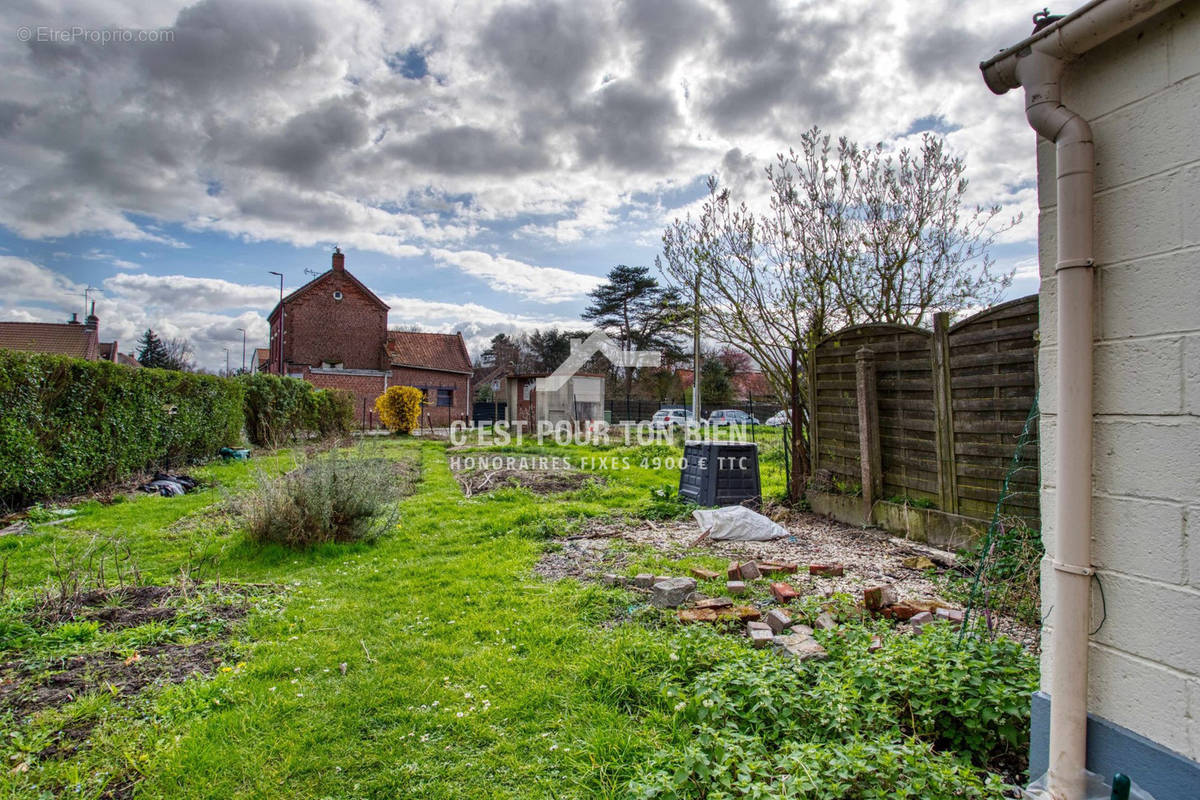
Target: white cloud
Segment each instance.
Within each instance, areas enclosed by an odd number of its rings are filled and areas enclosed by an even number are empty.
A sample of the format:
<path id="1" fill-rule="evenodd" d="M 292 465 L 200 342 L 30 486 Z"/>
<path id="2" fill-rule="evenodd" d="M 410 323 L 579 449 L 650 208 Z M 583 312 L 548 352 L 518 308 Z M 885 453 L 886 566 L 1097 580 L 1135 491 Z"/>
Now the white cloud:
<path id="1" fill-rule="evenodd" d="M 158 275 L 119 273 L 103 281 L 103 289 L 128 301 L 152 307 L 171 307 L 207 311 L 225 310 L 247 307 L 269 310 L 278 302 L 278 289 L 269 285 L 258 286 L 238 284 L 220 279 L 194 277 L 179 275 Z"/>
<path id="2" fill-rule="evenodd" d="M 435 249 L 430 253 L 439 264 L 456 267 L 465 273 L 483 280 L 495 289 L 516 294 L 534 300 L 549 302 L 565 301 L 581 297 L 601 283 L 603 279 L 553 267 L 534 266 L 509 258 L 472 250 L 460 251 Z"/>
<path id="3" fill-rule="evenodd" d="M 1032 140 L 1015 97 L 995 98 L 984 87 L 976 66 L 979 59 L 1027 34 L 1027 16 L 986 0 L 879 3 L 862 0 L 825 4 L 786 0 L 738 4 L 713 0 L 624 0 L 620 4 L 465 0 L 444 7 L 419 0 L 298 0 L 109 3 L 85 0 L 56 8 L 39 4 L 11 10 L 5 23 L 15 26 L 119 25 L 173 28 L 174 42 L 157 46 L 22 43 L 14 36 L 0 38 L 0 160 L 7 168 L 0 190 L 0 224 L 29 239 L 91 232 L 180 246 L 158 223 L 305 246 L 336 242 L 401 258 L 451 244 L 468 253 L 500 222 L 516 221 L 521 234 L 552 248 L 584 243 L 598 232 L 620 231 L 631 195 L 654 195 L 730 167 L 731 151 L 744 166 L 766 163 L 812 124 L 867 142 L 903 136 L 917 119 L 942 119 L 954 146 L 967 157 L 974 201 L 1030 211 L 1029 192 L 1009 193 L 1032 175 Z M 1005 240 L 1032 241 L 1029 222 Z"/>
<path id="4" fill-rule="evenodd" d="M 513 334 L 540 329 L 578 330 L 586 327 L 579 319 L 566 317 L 558 318 L 515 314 L 473 303 L 452 303 L 392 295 L 381 298 L 393 309 L 389 317 L 389 326 L 423 331 L 448 333 L 461 332 L 473 357 L 485 349 L 493 336 L 499 333 Z"/>

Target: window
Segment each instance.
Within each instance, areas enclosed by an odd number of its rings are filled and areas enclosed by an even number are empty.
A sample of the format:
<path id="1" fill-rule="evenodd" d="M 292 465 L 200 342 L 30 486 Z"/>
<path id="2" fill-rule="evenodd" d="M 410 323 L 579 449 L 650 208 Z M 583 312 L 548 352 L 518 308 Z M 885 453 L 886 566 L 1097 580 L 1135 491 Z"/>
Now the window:
<path id="1" fill-rule="evenodd" d="M 451 407 L 453 404 L 453 389 L 443 388 L 437 389 L 436 405 L 440 407 Z"/>

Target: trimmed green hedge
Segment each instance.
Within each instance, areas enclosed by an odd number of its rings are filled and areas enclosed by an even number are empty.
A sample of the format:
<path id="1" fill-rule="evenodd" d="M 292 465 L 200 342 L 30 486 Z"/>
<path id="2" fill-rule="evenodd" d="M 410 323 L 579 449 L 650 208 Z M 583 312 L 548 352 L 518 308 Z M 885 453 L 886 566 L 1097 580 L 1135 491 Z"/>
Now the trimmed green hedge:
<path id="1" fill-rule="evenodd" d="M 244 417 L 242 384 L 218 377 L 155 369 L 132 369 L 109 362 L 92 362 L 64 357 L 0 350 L 0 505 L 11 508 L 46 498 L 67 495 L 106 485 L 169 459 L 177 464 L 211 457 L 223 446 L 241 443 Z"/>
<path id="2" fill-rule="evenodd" d="M 354 399 L 351 393 L 336 389 L 315 389 L 305 380 L 260 373 L 241 376 L 237 379 L 244 389 L 245 401 L 245 426 L 247 434 L 254 444 L 275 447 L 304 434 L 315 433 L 324 436 L 348 434 L 354 422 Z"/>

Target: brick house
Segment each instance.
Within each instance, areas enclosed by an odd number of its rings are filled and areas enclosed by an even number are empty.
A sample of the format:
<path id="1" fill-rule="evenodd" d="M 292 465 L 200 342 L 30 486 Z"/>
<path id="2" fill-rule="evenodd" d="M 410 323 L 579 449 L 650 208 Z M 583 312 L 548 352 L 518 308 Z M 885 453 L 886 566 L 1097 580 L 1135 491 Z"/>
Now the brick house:
<path id="1" fill-rule="evenodd" d="M 419 333 L 387 330 L 388 306 L 345 268 L 345 254 L 335 248 L 330 269 L 285 297 L 269 314 L 270 337 L 267 370 L 304 379 L 318 387 L 346 389 L 356 396 L 356 411 L 364 423 L 372 423 L 375 399 L 392 385 L 416 386 L 427 394 L 422 423 L 440 425 L 469 418 L 471 362 L 461 334 Z"/>
<path id="2" fill-rule="evenodd" d="M 93 302 L 91 312 L 81 324 L 75 313 L 67 323 L 15 322 L 0 322 L 0 348 L 13 350 L 61 355 L 92 361 L 109 361 L 139 366 L 136 361 L 119 353 L 117 341 L 100 342 L 98 332 L 99 319 L 95 314 Z"/>

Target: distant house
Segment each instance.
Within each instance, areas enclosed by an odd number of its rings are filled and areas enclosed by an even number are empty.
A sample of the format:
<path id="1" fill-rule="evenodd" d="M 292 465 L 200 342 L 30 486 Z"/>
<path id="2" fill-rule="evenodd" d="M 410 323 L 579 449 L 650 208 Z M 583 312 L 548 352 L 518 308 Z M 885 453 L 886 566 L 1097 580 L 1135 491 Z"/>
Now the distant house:
<path id="1" fill-rule="evenodd" d="M 136 360 L 118 353 L 117 341 L 100 342 L 98 333 L 99 319 L 95 314 L 93 303 L 91 312 L 81 324 L 75 313 L 67 323 L 13 322 L 0 322 L 0 349 L 4 349 L 60 355 L 92 361 L 110 361 L 138 367 Z"/>
<path id="2" fill-rule="evenodd" d="M 251 373 L 266 372 L 270 372 L 270 362 L 271 352 L 270 348 L 255 348 L 252 357 L 251 363 L 249 368 Z"/>
<path id="3" fill-rule="evenodd" d="M 461 333 L 448 334 L 387 331 L 388 306 L 345 268 L 345 255 L 335 248 L 330 269 L 285 297 L 268 315 L 271 339 L 266 361 L 266 370 L 301 378 L 321 388 L 341 388 L 355 394 L 358 414 L 367 419 L 377 397 L 393 385 L 415 386 L 425 392 L 424 422 L 440 425 L 469 418 L 472 366 Z M 257 350 L 255 363 L 263 367 Z"/>
<path id="4" fill-rule="evenodd" d="M 532 429 L 540 422 L 590 422 L 604 419 L 604 404 L 605 376 L 592 373 L 578 373 L 567 379 L 562 388 L 555 391 L 538 390 L 538 379 L 550 377 L 548 372 L 511 373 L 500 379 L 501 389 L 496 399 L 506 404 L 505 416 L 509 423 L 523 422 Z"/>

